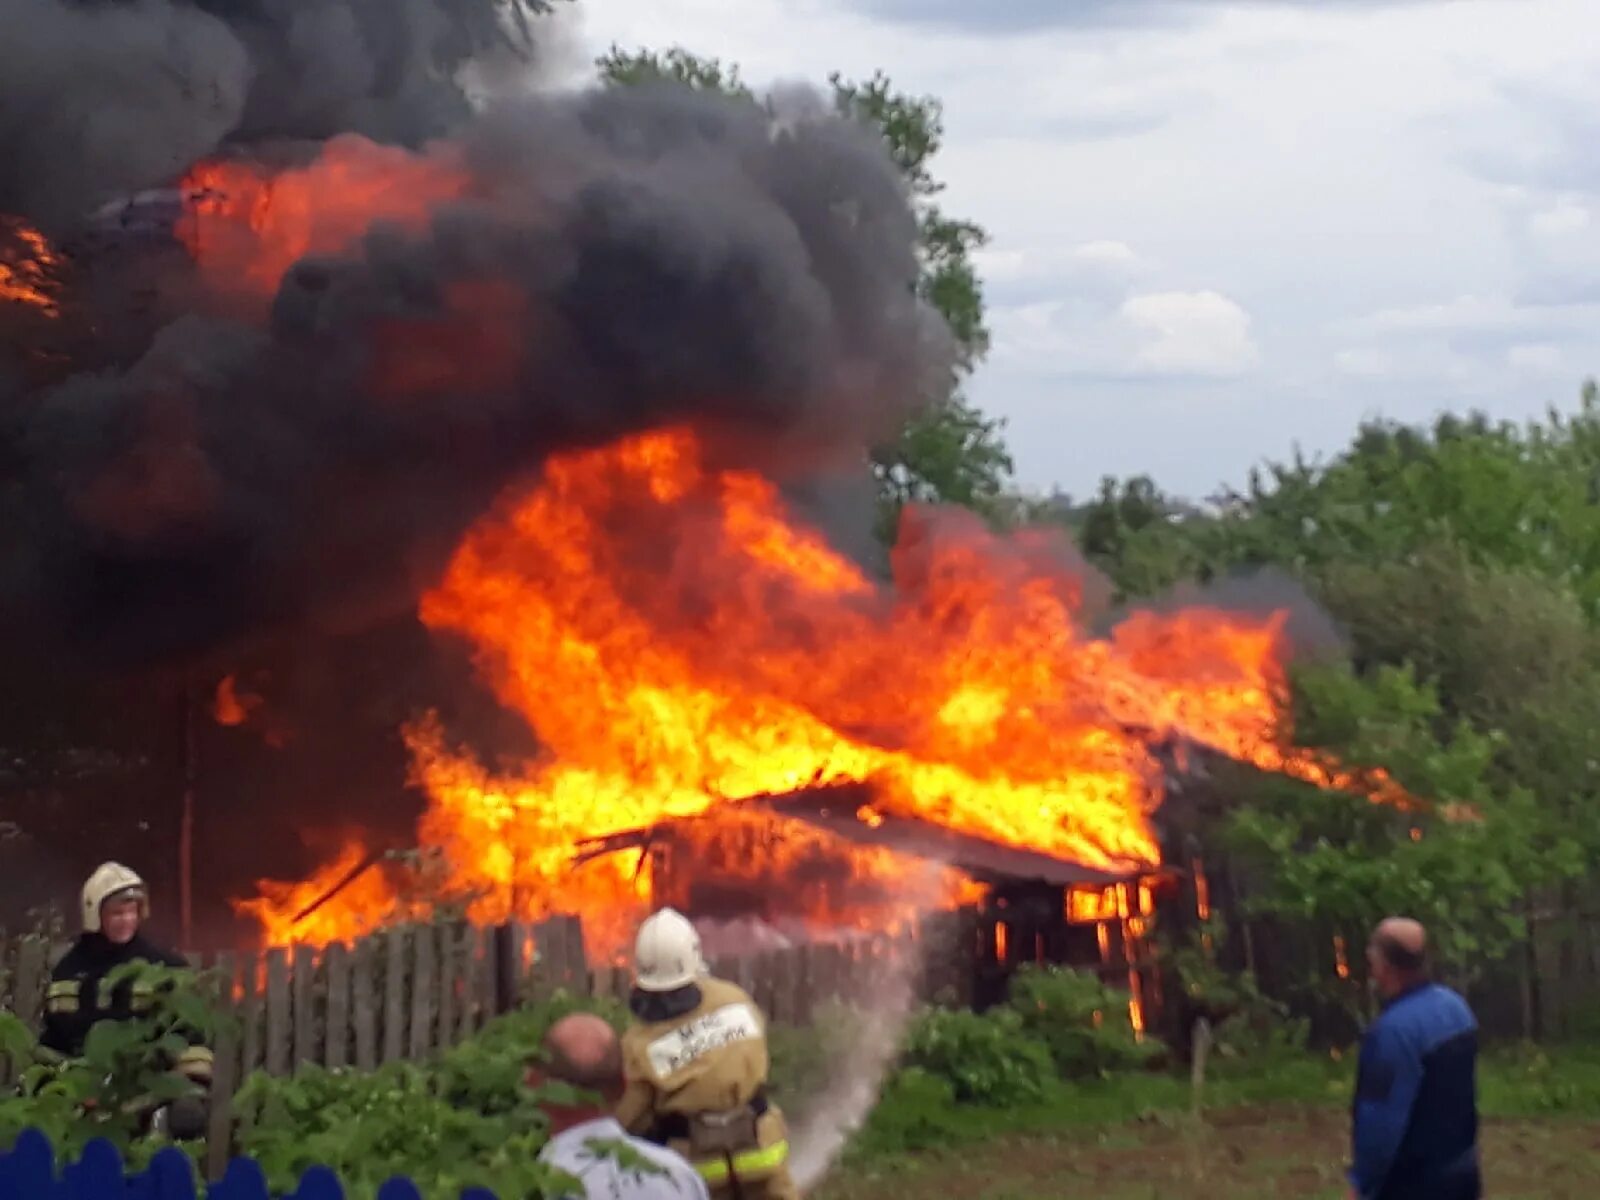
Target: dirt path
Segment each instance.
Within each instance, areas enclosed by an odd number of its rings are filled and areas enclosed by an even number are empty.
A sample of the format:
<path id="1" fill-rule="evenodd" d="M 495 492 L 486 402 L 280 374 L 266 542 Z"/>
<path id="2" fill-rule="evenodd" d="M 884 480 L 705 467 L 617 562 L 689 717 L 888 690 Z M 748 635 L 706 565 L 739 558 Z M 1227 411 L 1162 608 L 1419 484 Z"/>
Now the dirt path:
<path id="1" fill-rule="evenodd" d="M 908 1200 L 922 1196 L 966 1200 L 1259 1200 L 1344 1198 L 1345 1115 L 1335 1110 L 1257 1108 L 1214 1114 L 1199 1128 L 1180 1121 L 1151 1121 L 1102 1129 L 1072 1129 L 1055 1136 L 1032 1137 L 842 1172 L 819 1193 L 819 1200 Z M 1568 1120 L 1490 1122 L 1483 1133 L 1488 1195 L 1495 1200 L 1592 1200 L 1600 1187 L 1600 1123 Z"/>

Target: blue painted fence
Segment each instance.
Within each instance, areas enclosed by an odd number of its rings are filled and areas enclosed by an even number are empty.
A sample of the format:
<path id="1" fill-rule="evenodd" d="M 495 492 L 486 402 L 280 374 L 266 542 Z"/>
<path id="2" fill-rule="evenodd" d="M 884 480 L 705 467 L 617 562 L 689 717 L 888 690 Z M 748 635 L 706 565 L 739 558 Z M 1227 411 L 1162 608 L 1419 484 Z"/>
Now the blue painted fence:
<path id="1" fill-rule="evenodd" d="M 119 1152 L 105 1140 L 90 1142 L 79 1159 L 58 1173 L 49 1139 L 35 1129 L 24 1132 L 10 1151 L 0 1153 L 0 1200 L 197 1200 L 197 1188 L 194 1169 L 186 1155 L 170 1147 L 159 1151 L 145 1171 L 128 1176 Z M 222 1179 L 204 1190 L 205 1200 L 268 1200 L 270 1194 L 261 1167 L 251 1159 L 237 1158 L 230 1163 Z M 283 1200 L 344 1200 L 344 1192 L 333 1172 L 325 1167 L 313 1167 L 304 1173 L 297 1188 Z M 377 1200 L 420 1200 L 420 1193 L 411 1181 L 398 1177 L 381 1186 Z M 481 1188 L 463 1192 L 460 1200 L 497 1200 L 493 1193 Z"/>

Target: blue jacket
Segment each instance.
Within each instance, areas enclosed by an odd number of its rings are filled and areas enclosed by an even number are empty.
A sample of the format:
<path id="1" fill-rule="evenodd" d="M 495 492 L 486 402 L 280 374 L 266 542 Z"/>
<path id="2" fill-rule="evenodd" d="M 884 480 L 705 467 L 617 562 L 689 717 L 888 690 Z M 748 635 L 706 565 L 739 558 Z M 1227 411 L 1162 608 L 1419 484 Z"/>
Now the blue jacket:
<path id="1" fill-rule="evenodd" d="M 1367 1031 L 1362 1042 L 1352 1121 L 1353 1165 L 1349 1180 L 1362 1200 L 1477 1200 L 1481 1193 L 1476 1144 L 1477 1128 L 1476 1090 L 1477 1022 L 1465 1001 L 1456 993 L 1438 984 L 1423 984 L 1392 999 Z"/>

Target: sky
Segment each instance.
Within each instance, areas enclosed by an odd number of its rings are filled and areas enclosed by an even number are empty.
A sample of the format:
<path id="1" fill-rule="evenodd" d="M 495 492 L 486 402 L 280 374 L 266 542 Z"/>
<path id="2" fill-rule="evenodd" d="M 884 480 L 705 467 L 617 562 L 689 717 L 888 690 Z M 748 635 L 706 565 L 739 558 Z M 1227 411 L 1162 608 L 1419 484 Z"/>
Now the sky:
<path id="1" fill-rule="evenodd" d="M 947 212 L 979 222 L 991 236 L 980 262 L 994 346 L 967 388 L 974 403 L 1003 419 L 1022 489 L 1087 495 L 1103 476 L 1151 475 L 1165 489 L 1197 499 L 1244 482 L 1252 464 L 1336 453 L 1367 417 L 1414 422 L 1473 407 L 1512 421 L 1575 408 L 1582 380 L 1600 372 L 1600 0 L 738 0 L 580 0 L 570 32 L 589 58 L 610 46 L 684 49 L 736 63 L 752 85 L 887 73 L 898 88 L 943 101 L 947 138 L 935 166 Z"/>

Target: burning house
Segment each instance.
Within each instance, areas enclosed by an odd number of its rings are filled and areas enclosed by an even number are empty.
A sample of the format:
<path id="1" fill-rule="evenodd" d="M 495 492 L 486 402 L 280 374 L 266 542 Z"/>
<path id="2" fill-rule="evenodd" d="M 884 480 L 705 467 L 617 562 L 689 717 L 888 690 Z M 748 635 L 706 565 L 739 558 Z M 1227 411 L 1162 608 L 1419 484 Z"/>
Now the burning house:
<path id="1" fill-rule="evenodd" d="M 161 37 L 136 36 L 144 10 L 86 3 L 65 15 L 39 0 L 39 20 L 71 22 L 70 53 L 117 53 L 126 71 L 210 84 L 172 90 L 150 145 L 101 165 L 95 139 L 50 147 L 56 171 L 26 174 L 48 141 L 31 129 L 0 174 L 0 204 L 14 205 L 0 255 L 1 392 L 8 404 L 0 519 L 17 532 L 0 555 L 0 616 L 34 671 L 168 672 L 203 681 L 228 729 L 250 729 L 276 700 L 227 683 L 253 649 L 394 626 L 460 655 L 517 739 L 421 711 L 452 698 L 422 690 L 384 746 L 400 755 L 421 814 L 368 820 L 305 765 L 268 802 L 209 822 L 241 863 L 270 820 L 343 836 L 325 863 L 234 897 L 267 942 L 333 941 L 449 907 L 482 922 L 579 911 L 591 947 L 610 954 L 651 900 L 825 927 L 889 924 L 916 910 L 983 906 L 984 988 L 1024 959 L 1124 968 L 1167 874 L 1153 820 L 1164 794 L 1163 747 L 1177 742 L 1329 787 L 1387 788 L 1294 748 L 1283 720 L 1283 614 L 1206 607 L 1132 612 L 1102 631 L 1087 567 L 1059 529 L 997 533 L 968 512 L 908 506 L 887 563 L 847 550 L 873 522 L 870 454 L 949 389 L 956 370 L 950 331 L 919 296 L 917 203 L 877 136 L 800 91 L 761 105 L 662 86 L 524 96 L 440 120 L 402 81 L 410 59 L 369 73 L 393 87 L 304 109 L 301 76 L 274 58 L 315 38 L 309 25 L 276 45 L 258 22 L 241 31 L 204 6 L 173 4 Z M 288 761 L 316 730 L 275 713 L 272 753 Z M 50 240 L 67 202 L 93 217 L 79 239 Z M 397 663 L 367 665 L 363 693 L 399 690 Z M 320 713 L 341 758 L 351 704 Z M 25 89 L 50 74 L 38 62 L 0 85 Z M 351 2 L 353 29 L 367 29 L 375 6 Z M 75 115 L 97 92 L 62 89 Z"/>

